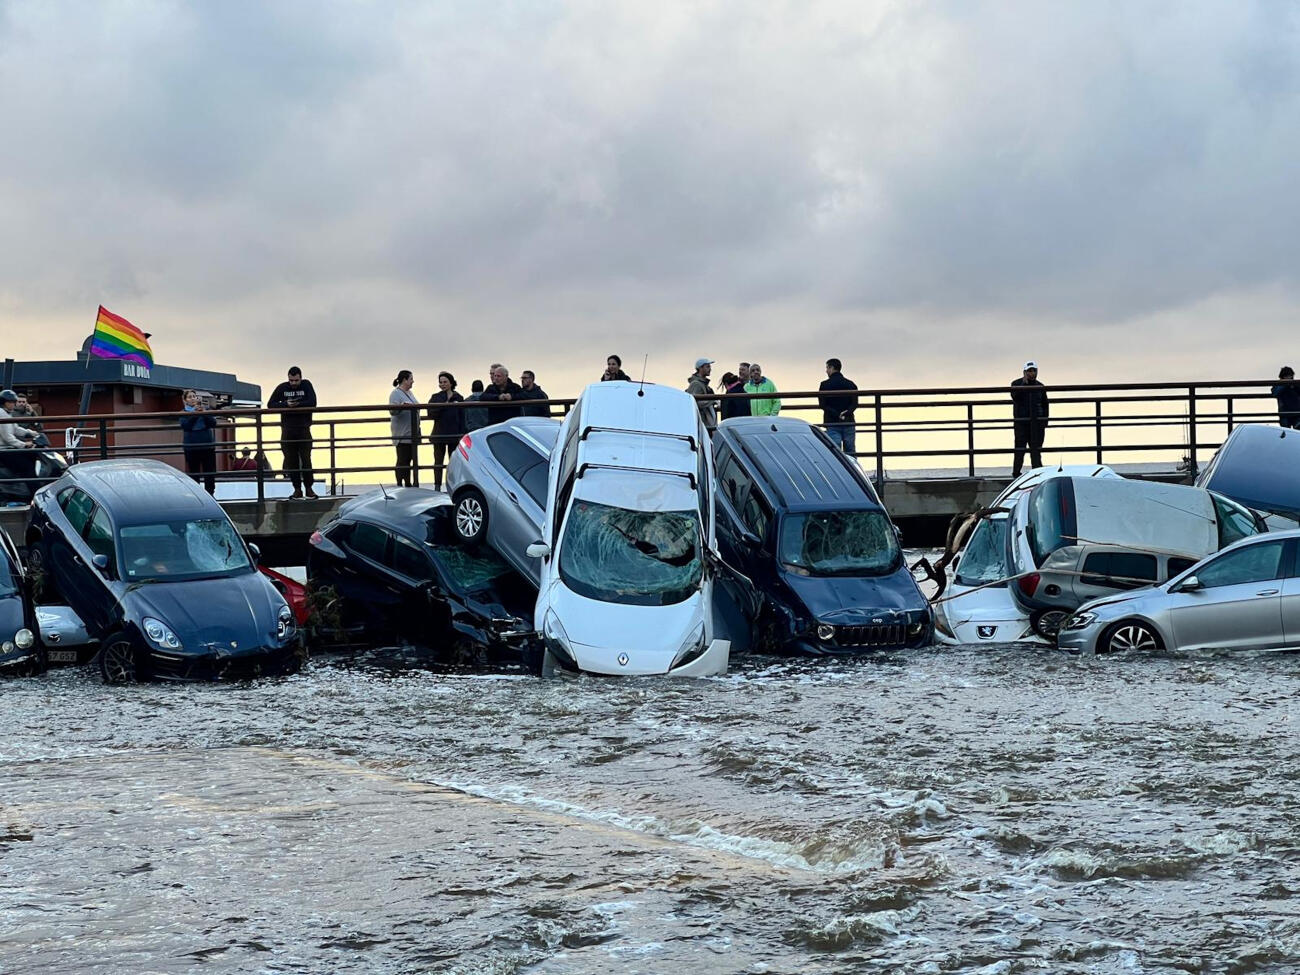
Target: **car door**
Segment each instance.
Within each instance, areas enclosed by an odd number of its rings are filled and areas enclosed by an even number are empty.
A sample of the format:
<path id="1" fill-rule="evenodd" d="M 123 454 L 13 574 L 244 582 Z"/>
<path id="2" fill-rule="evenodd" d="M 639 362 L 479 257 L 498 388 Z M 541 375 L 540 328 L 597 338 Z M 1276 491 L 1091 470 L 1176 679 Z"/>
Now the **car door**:
<path id="1" fill-rule="evenodd" d="M 715 496 L 716 532 L 720 550 L 725 561 L 752 577 L 754 552 L 754 546 L 744 540 L 749 531 L 744 524 L 741 513 L 753 483 L 729 447 L 721 443 L 716 450 L 715 465 L 718 490 Z"/>
<path id="2" fill-rule="evenodd" d="M 379 526 L 358 520 L 340 540 L 349 557 L 348 563 L 338 574 L 338 589 L 352 619 L 363 624 L 378 636 L 386 636 L 396 632 L 396 617 L 402 601 L 402 589 L 393 582 L 388 564 L 391 534 Z"/>
<path id="3" fill-rule="evenodd" d="M 487 437 L 488 448 L 507 476 L 500 480 L 496 506 L 490 510 L 488 541 L 518 569 L 527 573 L 533 560 L 526 556 L 526 547 L 541 538 L 541 528 L 544 518 L 545 481 L 548 459 L 508 431 L 500 431 Z M 542 482 L 541 493 L 535 496 L 539 478 Z M 538 566 L 531 565 L 532 575 L 536 574 Z"/>
<path id="4" fill-rule="evenodd" d="M 105 630 L 117 621 L 119 614 L 117 588 L 114 583 L 118 576 L 118 565 L 114 529 L 105 507 L 95 506 L 82 534 L 90 557 L 83 556 L 78 577 L 84 584 L 80 613 L 84 622 L 88 622 L 98 630 Z M 93 559 L 100 556 L 108 561 L 103 568 L 94 565 Z"/>
<path id="5" fill-rule="evenodd" d="M 1199 587 L 1170 594 L 1169 619 L 1178 646 L 1185 649 L 1208 648 L 1244 649 L 1280 646 L 1283 642 L 1281 600 L 1282 578 L 1287 567 L 1284 558 L 1287 543 L 1283 540 L 1270 540 L 1230 550 L 1203 564 L 1195 573 Z"/>
<path id="6" fill-rule="evenodd" d="M 1081 570 L 1072 587 L 1079 605 L 1097 598 L 1114 595 L 1118 592 L 1155 585 L 1159 574 L 1159 563 L 1157 555 L 1151 553 L 1104 549 L 1100 550 L 1085 548 Z"/>
<path id="7" fill-rule="evenodd" d="M 94 498 L 79 488 L 70 488 L 59 494 L 58 501 L 66 524 L 58 524 L 57 515 L 49 514 L 52 530 L 43 532 L 42 539 L 48 570 L 63 597 L 85 622 L 91 635 L 97 637 L 102 633 L 102 628 L 96 623 L 92 613 L 95 590 L 98 584 L 93 577 L 89 551 L 82 538 L 95 508 Z"/>
<path id="8" fill-rule="evenodd" d="M 440 647 L 449 635 L 449 610 L 446 594 L 437 583 L 437 575 L 430 559 L 420 544 L 399 534 L 393 534 L 387 560 L 390 573 L 389 585 L 398 595 L 398 610 L 394 622 L 398 633 L 412 641 L 434 649 Z"/>
<path id="9" fill-rule="evenodd" d="M 1284 558 L 1284 564 L 1289 564 L 1289 571 L 1282 580 L 1280 596 L 1280 606 L 1285 644 L 1289 647 L 1300 647 L 1300 542 L 1293 538 L 1289 543 L 1289 551 Z"/>

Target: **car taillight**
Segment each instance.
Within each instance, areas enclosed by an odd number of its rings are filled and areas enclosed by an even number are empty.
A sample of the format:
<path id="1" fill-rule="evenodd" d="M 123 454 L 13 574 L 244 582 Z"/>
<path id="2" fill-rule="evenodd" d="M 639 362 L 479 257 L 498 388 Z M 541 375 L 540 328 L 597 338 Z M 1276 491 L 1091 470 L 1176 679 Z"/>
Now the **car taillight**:
<path id="1" fill-rule="evenodd" d="M 324 541 L 324 537 L 320 531 L 318 530 L 312 532 L 309 538 L 310 544 L 316 546 L 320 545 Z"/>
<path id="2" fill-rule="evenodd" d="M 468 452 L 472 445 L 472 437 L 467 433 L 460 439 L 458 446 L 458 450 L 461 455 L 467 459 L 468 459 Z"/>
<path id="3" fill-rule="evenodd" d="M 1021 576 L 1018 580 L 1018 584 L 1024 594 L 1031 597 L 1033 596 L 1041 579 L 1040 573 L 1031 573 Z"/>

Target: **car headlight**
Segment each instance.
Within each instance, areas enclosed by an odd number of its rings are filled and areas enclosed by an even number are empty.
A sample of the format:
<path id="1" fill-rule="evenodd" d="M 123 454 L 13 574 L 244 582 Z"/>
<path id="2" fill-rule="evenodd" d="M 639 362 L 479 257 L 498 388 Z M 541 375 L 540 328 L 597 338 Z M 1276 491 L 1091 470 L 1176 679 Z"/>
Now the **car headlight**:
<path id="1" fill-rule="evenodd" d="M 909 637 L 914 637 L 921 634 L 925 627 L 925 620 L 920 620 L 911 623 L 908 625 L 907 632 Z"/>
<path id="2" fill-rule="evenodd" d="M 835 632 L 834 625 L 823 623 L 816 627 L 817 638 L 824 642 L 828 642 L 834 639 Z"/>
<path id="3" fill-rule="evenodd" d="M 699 622 L 685 639 L 679 649 L 671 665 L 670 669 L 686 665 L 699 658 L 707 649 L 704 639 L 705 635 L 703 622 Z"/>
<path id="4" fill-rule="evenodd" d="M 1095 622 L 1097 618 L 1096 614 L 1088 612 L 1080 612 L 1071 616 L 1062 627 L 1062 629 L 1069 630 L 1083 629 Z"/>
<path id="5" fill-rule="evenodd" d="M 35 637 L 31 630 L 24 628 L 18 630 L 15 635 L 13 641 L 17 648 L 22 649 L 29 649 L 35 644 Z"/>
<path id="6" fill-rule="evenodd" d="M 956 639 L 955 634 L 952 629 L 947 620 L 945 611 L 942 605 L 938 605 L 935 609 L 934 621 L 936 629 L 946 636 L 952 639 Z"/>
<path id="7" fill-rule="evenodd" d="M 554 654 L 569 664 L 576 667 L 570 641 L 554 610 L 548 609 L 543 621 L 543 627 L 542 631 L 545 643 Z"/>
<path id="8" fill-rule="evenodd" d="M 149 641 L 159 648 L 175 650 L 181 648 L 181 642 L 175 633 L 164 623 L 158 619 L 146 617 L 143 621 L 144 632 Z"/>
<path id="9" fill-rule="evenodd" d="M 276 635 L 279 640 L 283 641 L 289 638 L 293 633 L 295 629 L 295 620 L 292 611 L 288 605 L 282 605 L 278 614 Z"/>
<path id="10" fill-rule="evenodd" d="M 7 653 L 13 652 L 15 648 L 13 641 L 7 640 L 0 644 L 0 651 Z"/>

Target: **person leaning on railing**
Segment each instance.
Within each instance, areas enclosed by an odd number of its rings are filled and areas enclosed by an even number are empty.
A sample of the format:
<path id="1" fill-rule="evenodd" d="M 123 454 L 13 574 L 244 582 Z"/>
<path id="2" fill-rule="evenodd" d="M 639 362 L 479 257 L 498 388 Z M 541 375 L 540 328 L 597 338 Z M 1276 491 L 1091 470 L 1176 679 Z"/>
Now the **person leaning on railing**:
<path id="1" fill-rule="evenodd" d="M 855 411 L 857 404 L 857 385 L 842 374 L 842 362 L 837 358 L 829 358 L 825 364 L 827 379 L 820 383 L 818 401 L 823 413 L 823 423 L 827 436 L 845 452 L 851 455 L 855 453 Z"/>
<path id="2" fill-rule="evenodd" d="M 1300 384 L 1296 383 L 1294 370 L 1289 366 L 1283 366 L 1279 373 L 1279 383 L 1274 385 L 1271 390 L 1271 395 L 1277 398 L 1280 424 L 1283 428 L 1294 429 L 1300 428 Z"/>
<path id="3" fill-rule="evenodd" d="M 304 498 L 313 499 L 317 497 L 313 490 L 314 478 L 311 455 L 312 449 L 311 423 L 313 414 L 307 410 L 317 406 L 317 397 L 311 382 L 303 378 L 300 367 L 294 366 L 288 370 L 287 381 L 278 385 L 268 400 L 268 408 L 301 411 L 285 413 L 281 418 L 281 448 L 284 460 L 284 470 L 294 487 L 292 499 Z"/>

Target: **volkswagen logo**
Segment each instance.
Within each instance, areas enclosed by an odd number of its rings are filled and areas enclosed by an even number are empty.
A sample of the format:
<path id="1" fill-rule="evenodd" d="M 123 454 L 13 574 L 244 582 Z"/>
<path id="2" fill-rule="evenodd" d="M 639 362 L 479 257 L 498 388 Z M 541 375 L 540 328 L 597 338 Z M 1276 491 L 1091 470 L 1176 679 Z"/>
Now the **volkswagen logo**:
<path id="1" fill-rule="evenodd" d="M 990 625 L 979 625 L 977 628 L 977 633 L 980 639 L 992 639 L 996 632 L 996 626 Z"/>
<path id="2" fill-rule="evenodd" d="M 620 666 L 627 666 L 629 662 L 629 656 L 625 653 L 620 653 L 617 659 Z"/>

